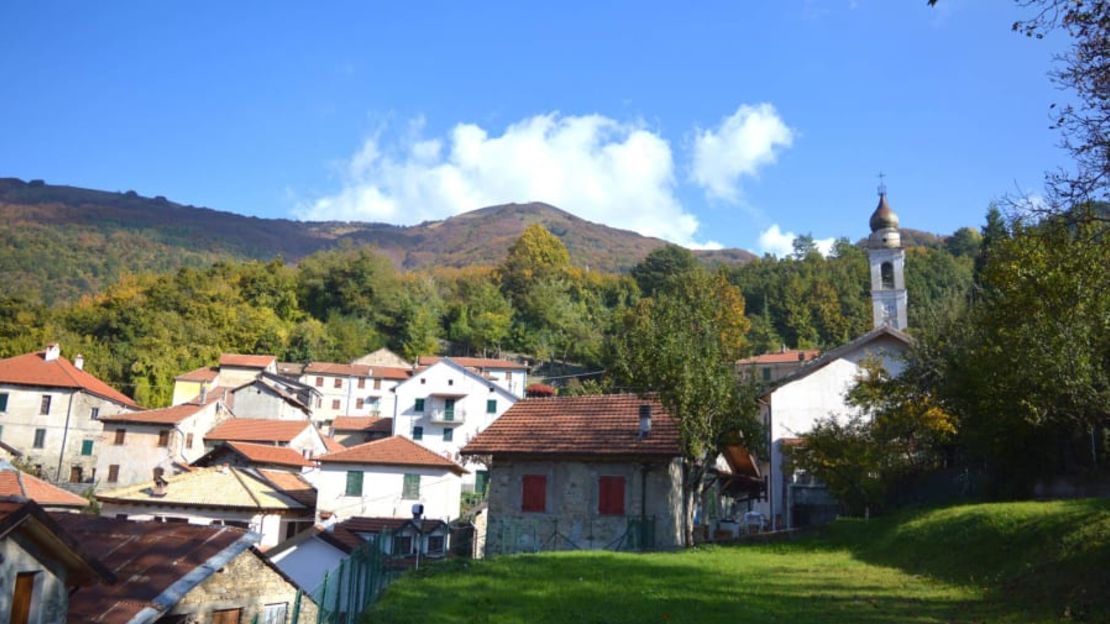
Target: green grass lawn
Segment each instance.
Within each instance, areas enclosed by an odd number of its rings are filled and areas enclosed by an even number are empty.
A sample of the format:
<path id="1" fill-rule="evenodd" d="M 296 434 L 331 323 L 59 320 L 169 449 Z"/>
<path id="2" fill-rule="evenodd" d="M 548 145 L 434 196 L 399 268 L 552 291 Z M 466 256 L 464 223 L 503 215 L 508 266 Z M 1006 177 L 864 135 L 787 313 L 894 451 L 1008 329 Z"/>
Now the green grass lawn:
<path id="1" fill-rule="evenodd" d="M 910 513 L 871 522 L 841 520 L 824 536 L 787 543 L 758 546 L 705 547 L 674 553 L 563 552 L 505 557 L 479 562 L 449 561 L 412 573 L 395 583 L 363 621 L 376 623 L 460 623 L 558 622 L 577 623 L 718 622 L 865 623 L 1110 621 L 1110 501 L 1082 501 L 973 505 Z"/>

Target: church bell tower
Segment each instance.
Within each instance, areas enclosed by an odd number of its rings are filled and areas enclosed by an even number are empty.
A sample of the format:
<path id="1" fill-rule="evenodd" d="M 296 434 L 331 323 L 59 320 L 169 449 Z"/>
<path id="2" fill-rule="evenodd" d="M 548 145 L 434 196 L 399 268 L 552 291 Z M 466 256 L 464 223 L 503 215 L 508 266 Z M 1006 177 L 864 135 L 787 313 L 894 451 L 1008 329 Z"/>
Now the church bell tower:
<path id="1" fill-rule="evenodd" d="M 904 332 L 907 326 L 907 293 L 904 280 L 904 270 L 905 252 L 901 245 L 898 218 L 887 202 L 885 185 L 880 185 L 878 206 L 870 217 L 871 234 L 868 242 L 874 329 L 885 325 Z"/>

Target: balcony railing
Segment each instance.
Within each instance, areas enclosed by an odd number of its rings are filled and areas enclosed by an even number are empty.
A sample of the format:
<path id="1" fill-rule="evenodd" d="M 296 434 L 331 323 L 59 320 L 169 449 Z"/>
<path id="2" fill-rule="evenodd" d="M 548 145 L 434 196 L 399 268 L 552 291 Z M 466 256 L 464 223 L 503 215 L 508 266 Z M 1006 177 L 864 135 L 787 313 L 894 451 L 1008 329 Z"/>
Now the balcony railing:
<path id="1" fill-rule="evenodd" d="M 440 408 L 431 410 L 429 415 L 431 422 L 439 424 L 445 424 L 449 425 L 458 424 L 465 422 L 466 413 L 464 409 L 460 407 L 456 407 L 449 409 Z"/>

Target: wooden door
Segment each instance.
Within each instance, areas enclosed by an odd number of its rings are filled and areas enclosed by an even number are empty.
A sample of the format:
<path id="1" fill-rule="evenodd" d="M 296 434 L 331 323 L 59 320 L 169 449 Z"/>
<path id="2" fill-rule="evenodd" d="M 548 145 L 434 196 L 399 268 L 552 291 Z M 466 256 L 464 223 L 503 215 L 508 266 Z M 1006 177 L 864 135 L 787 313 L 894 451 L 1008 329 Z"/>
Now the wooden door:
<path id="1" fill-rule="evenodd" d="M 215 611 L 212 614 L 212 624 L 240 624 L 241 609 L 231 609 Z"/>
<path id="2" fill-rule="evenodd" d="M 79 466 L 71 466 L 70 481 L 72 483 L 81 483 L 83 474 L 82 468 Z"/>
<path id="3" fill-rule="evenodd" d="M 32 572 L 27 573 L 20 573 L 17 575 L 13 597 L 10 620 L 11 624 L 28 624 L 30 617 L 30 610 L 35 577 L 38 573 Z"/>

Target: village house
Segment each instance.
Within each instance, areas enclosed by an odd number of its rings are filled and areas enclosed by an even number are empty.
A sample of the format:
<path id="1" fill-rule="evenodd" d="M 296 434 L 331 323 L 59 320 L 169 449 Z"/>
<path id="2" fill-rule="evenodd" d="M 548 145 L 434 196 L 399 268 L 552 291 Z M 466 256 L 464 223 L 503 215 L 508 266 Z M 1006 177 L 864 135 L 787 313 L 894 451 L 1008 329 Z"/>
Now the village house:
<path id="1" fill-rule="evenodd" d="M 523 399 L 463 448 L 464 455 L 489 460 L 488 522 L 485 539 L 485 554 L 501 554 L 542 549 L 598 549 L 673 548 L 683 545 L 682 466 L 678 427 L 657 400 L 629 394 Z"/>
<path id="2" fill-rule="evenodd" d="M 478 372 L 457 362 L 452 358 L 442 358 L 396 387 L 396 406 L 393 421 L 393 433 L 416 441 L 432 451 L 456 462 L 460 461 L 459 451 L 471 440 L 517 402 L 518 397 L 503 386 L 488 379 Z M 465 490 L 480 489 L 486 477 L 485 472 L 467 474 L 463 482 Z"/>
<path id="3" fill-rule="evenodd" d="M 773 383 L 819 356 L 820 351 L 816 349 L 795 350 L 783 348 L 777 352 L 761 354 L 739 360 L 737 366 L 739 370 L 758 382 L 765 383 Z"/>
<path id="4" fill-rule="evenodd" d="M 51 480 L 90 484 L 94 480 L 97 465 L 96 444 L 102 432 L 101 417 L 140 409 L 134 401 L 82 369 L 85 359 L 78 354 L 72 363 L 61 355 L 59 344 L 49 344 L 45 350 L 0 360 L 0 439 L 23 453 L 23 460 L 36 467 Z"/>
<path id="5" fill-rule="evenodd" d="M 422 559 L 439 559 L 445 557 L 450 546 L 450 533 L 448 524 L 440 520 L 401 518 L 383 518 L 353 517 L 342 521 L 314 527 L 266 552 L 271 561 L 302 586 L 315 589 L 321 586 L 326 574 L 335 572 L 345 558 L 360 548 L 377 548 L 387 557 L 392 559 L 390 567 L 407 567 L 414 562 L 418 550 Z"/>
<path id="6" fill-rule="evenodd" d="M 319 399 L 320 394 L 314 390 L 297 382 L 264 372 L 254 379 L 227 391 L 227 402 L 232 411 L 240 418 L 248 418 L 282 420 L 307 420 L 313 417 L 312 403 Z"/>
<path id="7" fill-rule="evenodd" d="M 244 385 L 265 374 L 277 377 L 277 364 L 275 356 L 265 355 L 225 354 L 220 356 L 217 366 L 206 366 L 178 375 L 175 379 L 172 402 L 174 405 L 195 400 L 203 390 L 212 391 L 218 388 L 229 389 Z"/>
<path id="8" fill-rule="evenodd" d="M 387 517 L 410 517 L 413 504 L 423 504 L 425 518 L 449 521 L 459 515 L 463 476 L 467 471 L 454 462 L 406 438 L 393 436 L 317 457 L 320 469 L 306 476 L 318 490 L 317 512 L 320 519 L 333 518 L 341 520 L 356 516 Z"/>
<path id="9" fill-rule="evenodd" d="M 317 604 L 287 576 L 254 547 L 259 540 L 257 533 L 234 527 L 150 522 L 135 522 L 109 517 L 71 515 L 55 517 L 59 524 L 81 544 L 118 579 L 116 583 L 102 583 L 77 589 L 69 599 L 69 622 L 96 622 L 100 624 L 124 624 L 130 622 L 157 622 L 167 624 L 263 624 L 292 622 L 295 611 L 301 623 L 316 622 Z"/>
<path id="10" fill-rule="evenodd" d="M 0 460 L 0 498 L 11 499 L 25 499 L 32 500 L 47 511 L 65 511 L 78 512 L 89 506 L 89 500 L 56 486 L 16 468 L 5 460 Z"/>
<path id="11" fill-rule="evenodd" d="M 453 357 L 449 358 L 459 365 L 473 370 L 486 379 L 496 383 L 518 398 L 523 398 L 527 385 L 528 369 L 527 365 L 503 359 L 470 357 Z M 419 368 L 425 368 L 433 366 L 444 358 L 437 356 L 420 356 L 418 363 Z"/>
<path id="12" fill-rule="evenodd" d="M 859 378 L 865 361 L 878 361 L 891 376 L 898 376 L 904 368 L 903 357 L 913 340 L 905 333 L 908 301 L 903 274 L 905 253 L 901 246 L 897 217 L 887 203 L 885 191 L 881 189 L 879 203 L 870 219 L 871 235 L 868 242 L 874 329 L 848 343 L 830 350 L 767 386 L 760 397 L 761 416 L 768 436 L 760 472 L 768 476 L 767 499 L 756 506 L 756 510 L 766 515 L 771 526 L 779 529 L 825 523 L 835 518 L 840 506 L 822 485 L 789 465 L 788 449 L 800 443 L 799 436 L 810 431 L 816 422 L 822 419 L 850 414 L 854 410 L 845 400 L 846 394 Z"/>
<path id="13" fill-rule="evenodd" d="M 275 420 L 263 419 L 231 418 L 225 420 L 205 434 L 204 439 L 206 450 L 210 451 L 222 442 L 244 442 L 292 448 L 301 453 L 306 458 L 310 459 L 326 452 L 328 448 L 324 438 L 310 420 Z"/>
<path id="14" fill-rule="evenodd" d="M 332 436 L 341 444 L 346 447 L 353 446 L 392 435 L 393 423 L 392 418 L 348 416 L 336 417 L 332 424 Z"/>
<path id="15" fill-rule="evenodd" d="M 266 468 L 299 472 L 315 467 L 316 463 L 304 457 L 302 453 L 293 448 L 244 442 L 230 441 L 221 443 L 192 463 L 193 467 L 209 467 L 227 465 L 248 468 Z"/>
<path id="16" fill-rule="evenodd" d="M 387 348 L 383 347 L 351 361 L 350 364 L 378 367 L 409 369 L 413 369 L 413 364 L 394 352 Z"/>
<path id="17" fill-rule="evenodd" d="M 0 496 L 0 607 L 0 620 L 9 624 L 63 624 L 70 620 L 70 594 L 79 588 L 101 583 L 115 583 L 116 577 L 108 568 L 89 554 L 81 540 L 68 532 L 35 501 L 24 498 Z"/>
<path id="18" fill-rule="evenodd" d="M 206 403 L 190 402 L 167 408 L 123 413 L 101 417 L 104 430 L 98 443 L 97 472 L 100 482 L 115 487 L 150 481 L 161 476 L 180 472 L 205 452 L 204 435 L 219 423 L 229 418 L 230 414 L 221 401 L 210 399 Z"/>
<path id="19" fill-rule="evenodd" d="M 222 466 L 211 468 L 200 468 L 174 476 L 167 476 L 149 484 L 143 484 L 97 493 L 102 515 L 124 519 L 208 525 L 213 524 L 248 528 L 261 535 L 260 548 L 268 548 L 312 525 L 315 511 L 304 495 L 312 486 L 292 473 L 282 472 L 280 478 L 288 475 L 298 480 L 292 483 L 272 479 L 273 474 L 257 470 Z"/>
<path id="20" fill-rule="evenodd" d="M 313 362 L 306 365 L 300 378 L 300 382 L 315 389 L 320 395 L 316 400 L 313 419 L 321 426 L 327 428 L 337 417 L 348 416 L 377 417 L 392 414 L 394 397 L 392 390 L 401 382 L 409 378 L 411 369 L 321 362 Z"/>

